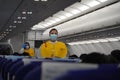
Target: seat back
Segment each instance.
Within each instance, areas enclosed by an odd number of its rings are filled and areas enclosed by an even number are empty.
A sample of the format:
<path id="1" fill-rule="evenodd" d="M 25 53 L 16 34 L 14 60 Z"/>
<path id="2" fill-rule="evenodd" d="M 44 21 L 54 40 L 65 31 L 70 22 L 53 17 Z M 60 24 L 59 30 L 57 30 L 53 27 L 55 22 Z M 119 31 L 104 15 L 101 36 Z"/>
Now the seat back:
<path id="1" fill-rule="evenodd" d="M 15 72 L 15 76 L 14 80 L 23 80 L 26 75 L 32 70 L 36 68 L 37 66 L 41 66 L 41 62 L 38 62 L 34 61 L 36 62 L 32 62 L 29 64 L 25 65 L 21 67 Z"/>

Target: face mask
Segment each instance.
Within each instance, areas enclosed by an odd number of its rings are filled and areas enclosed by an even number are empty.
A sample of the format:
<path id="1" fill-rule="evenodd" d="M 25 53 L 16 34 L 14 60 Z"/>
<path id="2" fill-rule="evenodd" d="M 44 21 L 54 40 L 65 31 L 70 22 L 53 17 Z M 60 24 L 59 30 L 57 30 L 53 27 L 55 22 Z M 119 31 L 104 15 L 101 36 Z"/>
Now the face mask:
<path id="1" fill-rule="evenodd" d="M 29 46 L 26 46 L 26 49 L 29 49 Z"/>
<path id="2" fill-rule="evenodd" d="M 57 40 L 57 35 L 55 34 L 51 34 L 50 36 L 51 40 Z"/>

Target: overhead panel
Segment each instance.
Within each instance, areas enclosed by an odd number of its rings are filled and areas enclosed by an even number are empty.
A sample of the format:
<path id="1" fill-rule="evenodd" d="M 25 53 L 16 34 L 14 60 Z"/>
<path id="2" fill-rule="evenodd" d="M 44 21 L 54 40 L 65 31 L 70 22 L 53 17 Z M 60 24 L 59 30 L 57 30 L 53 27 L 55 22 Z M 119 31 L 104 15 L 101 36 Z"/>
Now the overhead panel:
<path id="1" fill-rule="evenodd" d="M 36 0 L 38 1 L 34 0 L 11 0 L 13 1 L 7 0 L 2 0 L 0 3 L 0 12 L 1 10 L 0 17 L 2 18 L 0 22 L 1 26 L 2 25 L 0 31 L 0 37 L 1 35 L 0 40 L 2 40 L 3 41 L 8 39 L 18 34 L 19 33 L 25 32 L 26 30 L 30 30 L 32 26 L 37 24 L 43 20 L 47 18 L 53 14 L 55 14 L 57 12 L 62 10 L 68 6 L 69 6 L 74 3 L 78 1 L 81 1 L 79 0 Z M 7 32 L 5 31 L 9 29 L 9 26 L 17 26 L 15 27 L 11 27 L 12 31 L 9 32 L 9 34 L 3 34 Z M 51 24 L 51 20 L 49 23 L 45 24 L 41 24 L 45 26 L 39 26 L 40 27 L 44 28 L 45 27 L 50 24 Z M 58 21 L 59 19 L 55 17 L 55 21 Z M 38 26 L 36 27 L 36 25 L 34 29 L 38 28 Z M 19 1 L 20 3 L 18 6 Z M 4 3 L 4 4 L 2 3 L 3 1 Z M 7 19 L 4 18 L 7 17 Z M 4 24 L 4 27 L 2 27 L 3 26 Z M 9 16 L 9 20 L 8 18 Z M 53 24 L 53 21 L 52 22 Z"/>
<path id="2" fill-rule="evenodd" d="M 54 28 L 58 29 L 59 35 L 59 37 L 65 36 L 69 35 L 83 32 L 92 30 L 97 29 L 99 29 L 112 26 L 117 25 L 119 25 L 120 21 L 120 14 L 119 16 L 120 10 L 120 2 L 113 4 L 100 9 L 85 15 L 81 16 L 77 18 L 64 23 L 56 26 Z M 49 38 L 49 36 L 47 36 L 50 29 L 49 29 L 44 32 L 44 36 L 46 36 L 45 39 Z"/>

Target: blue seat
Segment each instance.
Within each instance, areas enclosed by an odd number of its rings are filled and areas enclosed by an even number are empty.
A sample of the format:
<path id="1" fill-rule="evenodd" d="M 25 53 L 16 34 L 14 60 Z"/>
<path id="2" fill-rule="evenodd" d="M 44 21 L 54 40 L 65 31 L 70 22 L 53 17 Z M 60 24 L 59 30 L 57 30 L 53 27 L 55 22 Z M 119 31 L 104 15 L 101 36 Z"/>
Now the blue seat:
<path id="1" fill-rule="evenodd" d="M 13 60 L 7 64 L 4 70 L 4 75 L 3 76 L 4 80 L 8 80 L 8 73 L 10 70 L 10 69 L 12 66 L 13 65 L 22 60 L 20 59 L 16 60 L 14 60 L 13 62 Z"/>
<path id="2" fill-rule="evenodd" d="M 0 74 L 0 80 L 3 80 L 1 76 Z"/>
<path id="3" fill-rule="evenodd" d="M 41 66 L 41 62 L 37 62 L 39 61 L 35 62 L 31 62 L 31 63 L 26 65 L 19 68 L 20 69 L 16 71 L 15 75 L 15 79 L 13 80 L 23 80 L 26 75 L 32 70 L 36 68 L 37 66 Z"/>
<path id="4" fill-rule="evenodd" d="M 55 62 L 71 62 L 78 63 L 82 61 L 79 59 L 65 59 L 53 58 L 52 60 Z"/>
<path id="5" fill-rule="evenodd" d="M 25 76 L 23 80 L 41 80 L 41 66 L 39 66 L 37 67 L 31 71 Z"/>
<path id="6" fill-rule="evenodd" d="M 102 67 L 97 69 L 87 70 L 78 70 L 70 71 L 65 75 L 63 75 L 63 76 L 56 79 L 57 80 L 120 80 L 119 76 L 120 74 L 120 69 L 116 67 L 113 65 L 109 65 L 105 64 L 107 65 L 102 65 Z"/>
<path id="7" fill-rule="evenodd" d="M 24 62 L 22 61 L 18 61 L 18 62 L 12 65 L 8 73 L 10 74 L 8 76 L 9 80 L 13 80 L 15 72 L 22 66 L 24 65 Z"/>
<path id="8" fill-rule="evenodd" d="M 3 58 L 0 62 L 0 73 L 2 73 L 2 65 L 3 65 L 5 61 L 6 61 L 8 60 Z"/>
<path id="9" fill-rule="evenodd" d="M 1 75 L 4 80 L 4 72 L 6 65 L 10 62 L 12 61 L 10 60 L 6 60 L 3 64 L 1 68 L 2 69 L 1 74 Z"/>
<path id="10" fill-rule="evenodd" d="M 3 58 L 0 57 L 0 62 Z"/>

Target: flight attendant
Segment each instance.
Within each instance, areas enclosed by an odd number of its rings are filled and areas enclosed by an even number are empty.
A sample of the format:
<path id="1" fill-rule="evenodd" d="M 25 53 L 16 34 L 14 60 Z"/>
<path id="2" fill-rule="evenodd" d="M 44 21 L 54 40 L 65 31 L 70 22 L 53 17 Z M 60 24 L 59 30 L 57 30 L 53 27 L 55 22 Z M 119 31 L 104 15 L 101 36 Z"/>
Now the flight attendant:
<path id="1" fill-rule="evenodd" d="M 32 48 L 30 48 L 30 44 L 27 42 L 25 42 L 22 47 L 22 53 L 27 55 L 31 57 L 34 57 L 35 56 L 34 49 Z"/>
<path id="2" fill-rule="evenodd" d="M 43 43 L 40 48 L 40 51 L 42 58 L 66 58 L 67 54 L 67 48 L 65 44 L 65 43 L 58 41 L 57 42 L 58 33 L 57 29 L 54 28 L 50 30 L 49 34 L 50 40 Z"/>

